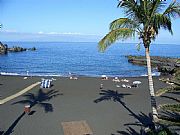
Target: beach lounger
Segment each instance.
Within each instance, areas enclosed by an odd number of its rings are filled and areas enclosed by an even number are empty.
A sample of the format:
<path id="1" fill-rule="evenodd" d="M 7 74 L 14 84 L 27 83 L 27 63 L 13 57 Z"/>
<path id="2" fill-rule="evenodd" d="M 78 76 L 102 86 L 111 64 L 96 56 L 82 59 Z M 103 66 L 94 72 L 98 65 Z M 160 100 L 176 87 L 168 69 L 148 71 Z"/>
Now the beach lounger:
<path id="1" fill-rule="evenodd" d="M 127 88 L 131 88 L 131 86 L 130 85 L 126 85 Z"/>
<path id="2" fill-rule="evenodd" d="M 122 84 L 122 88 L 126 88 L 126 85 L 124 84 Z"/>
<path id="3" fill-rule="evenodd" d="M 41 86 L 39 87 L 43 88 L 44 86 L 44 79 L 41 79 Z"/>
<path id="4" fill-rule="evenodd" d="M 122 88 L 132 88 L 131 85 L 128 85 L 122 84 Z"/>
<path id="5" fill-rule="evenodd" d="M 121 79 L 122 82 L 129 82 L 129 80 L 125 79 Z"/>
<path id="6" fill-rule="evenodd" d="M 121 81 L 117 78 L 119 77 L 115 77 L 112 81 L 115 82 L 119 82 Z"/>
<path id="7" fill-rule="evenodd" d="M 46 79 L 42 79 L 41 84 L 41 88 L 50 88 L 51 86 L 51 84 L 52 80 Z"/>
<path id="8" fill-rule="evenodd" d="M 22 78 L 25 80 L 28 78 L 26 77 Z"/>
<path id="9" fill-rule="evenodd" d="M 108 80 L 108 77 L 106 75 L 102 75 L 101 78 L 103 80 Z"/>

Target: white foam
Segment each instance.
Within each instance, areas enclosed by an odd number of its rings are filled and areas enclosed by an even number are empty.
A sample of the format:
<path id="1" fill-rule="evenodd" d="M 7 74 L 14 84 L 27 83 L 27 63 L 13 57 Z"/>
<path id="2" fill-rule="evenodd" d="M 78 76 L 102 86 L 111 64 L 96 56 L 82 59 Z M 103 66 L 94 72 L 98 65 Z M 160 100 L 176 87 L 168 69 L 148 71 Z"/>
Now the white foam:
<path id="1" fill-rule="evenodd" d="M 153 71 L 152 76 L 160 76 L 162 74 L 159 72 L 154 72 Z M 142 74 L 144 75 L 140 75 L 143 76 L 149 76 L 146 74 Z"/>
<path id="2" fill-rule="evenodd" d="M 4 72 L 0 72 L 0 75 L 6 75 L 17 76 L 21 74 L 16 73 L 12 73 Z"/>

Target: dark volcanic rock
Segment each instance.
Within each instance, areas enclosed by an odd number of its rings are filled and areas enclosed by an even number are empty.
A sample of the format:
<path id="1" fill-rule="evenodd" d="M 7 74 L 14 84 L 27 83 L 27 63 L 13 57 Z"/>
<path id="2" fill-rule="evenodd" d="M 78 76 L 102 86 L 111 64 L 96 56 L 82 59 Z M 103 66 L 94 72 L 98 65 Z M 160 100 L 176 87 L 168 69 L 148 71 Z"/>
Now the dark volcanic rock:
<path id="1" fill-rule="evenodd" d="M 175 71 L 175 67 L 173 66 L 159 66 L 158 68 L 159 72 L 170 74 L 171 74 L 175 73 L 174 69 Z"/>
<path id="2" fill-rule="evenodd" d="M 175 67 L 173 66 L 177 65 L 177 63 L 178 59 L 174 58 L 164 57 L 155 56 L 151 56 L 151 66 L 154 67 L 164 66 L 168 66 Z M 136 65 L 146 66 L 146 57 L 144 56 L 134 56 L 130 55 L 125 57 L 129 58 L 128 59 L 128 63 L 129 62 Z"/>
<path id="3" fill-rule="evenodd" d="M 28 48 L 23 48 L 19 46 L 13 46 L 12 48 L 8 48 L 8 45 L 6 44 L 4 44 L 0 42 L 0 54 L 7 54 L 9 52 L 21 52 L 29 50 L 30 51 L 34 51 L 37 49 L 35 47 L 31 48 L 30 48 L 26 49 Z"/>
<path id="4" fill-rule="evenodd" d="M 180 59 L 176 58 L 163 57 L 155 56 L 151 56 L 151 65 L 154 69 L 155 68 L 157 67 L 160 72 L 166 74 L 174 74 L 175 72 L 175 70 L 178 66 L 179 68 L 180 63 L 180 61 L 179 63 Z M 131 56 L 125 56 L 128 58 L 128 62 L 132 63 L 133 64 L 142 66 L 146 66 L 146 57 L 144 56 L 135 56 L 129 55 Z"/>
<path id="5" fill-rule="evenodd" d="M 29 50 L 30 51 L 35 51 L 37 49 L 35 47 L 31 48 L 26 49 L 28 48 L 24 48 L 17 46 L 13 46 L 12 48 L 8 48 L 8 51 L 11 52 L 20 52 Z"/>
<path id="6" fill-rule="evenodd" d="M 6 44 L 2 44 L 0 41 L 0 54 L 7 54 L 8 46 Z"/>
<path id="7" fill-rule="evenodd" d="M 177 88 L 177 85 L 179 89 L 180 83 L 180 59 L 178 58 L 161 57 L 157 56 L 151 56 L 151 65 L 153 68 L 157 68 L 160 73 L 161 71 L 161 75 L 165 75 L 169 76 L 170 75 L 171 77 L 169 81 L 169 82 L 174 83 Z M 128 62 L 132 63 L 133 64 L 142 66 L 146 66 L 146 60 L 145 56 L 133 56 L 129 55 L 131 56 L 125 56 L 128 58 Z"/>
<path id="8" fill-rule="evenodd" d="M 26 51 L 28 49 L 17 46 L 13 46 L 12 48 L 8 48 L 8 51 L 13 52 L 19 52 Z"/>
<path id="9" fill-rule="evenodd" d="M 37 50 L 36 49 L 34 46 L 33 48 L 29 48 L 28 50 L 33 51 Z"/>

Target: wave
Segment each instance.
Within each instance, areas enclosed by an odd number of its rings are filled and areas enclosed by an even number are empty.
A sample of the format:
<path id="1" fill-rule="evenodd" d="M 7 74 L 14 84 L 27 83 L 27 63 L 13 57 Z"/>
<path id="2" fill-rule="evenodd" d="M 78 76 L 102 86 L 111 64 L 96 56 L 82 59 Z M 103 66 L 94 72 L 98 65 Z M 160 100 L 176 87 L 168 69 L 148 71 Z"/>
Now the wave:
<path id="1" fill-rule="evenodd" d="M 41 73 L 41 74 L 36 73 L 28 74 L 20 73 L 22 74 L 18 73 L 4 72 L 0 72 L 0 75 L 7 76 L 44 76 L 49 77 L 47 76 L 56 77 L 60 77 L 64 75 L 58 74 L 45 74 Z"/>
<path id="2" fill-rule="evenodd" d="M 152 76 L 160 76 L 162 74 L 159 72 L 154 72 L 153 71 Z M 147 74 L 143 74 L 140 76 L 149 76 Z"/>
<path id="3" fill-rule="evenodd" d="M 12 73 L 4 72 L 0 72 L 0 76 L 1 75 L 14 76 L 19 76 L 21 74 L 16 73 Z"/>

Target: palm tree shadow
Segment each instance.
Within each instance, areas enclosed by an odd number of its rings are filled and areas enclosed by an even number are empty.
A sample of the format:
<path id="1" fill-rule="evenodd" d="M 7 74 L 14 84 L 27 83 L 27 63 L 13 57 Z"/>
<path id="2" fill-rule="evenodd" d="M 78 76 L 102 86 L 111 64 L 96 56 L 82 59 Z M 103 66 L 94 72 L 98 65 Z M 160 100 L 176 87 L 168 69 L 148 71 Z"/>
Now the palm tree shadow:
<path id="1" fill-rule="evenodd" d="M 3 135 L 4 131 L 0 131 L 0 135 Z"/>
<path id="2" fill-rule="evenodd" d="M 159 97 L 167 98 L 175 101 L 179 103 L 180 103 L 180 100 L 177 98 L 169 96 L 162 95 Z"/>
<path id="3" fill-rule="evenodd" d="M 59 91 L 55 90 L 43 91 L 42 89 L 38 89 L 40 90 L 35 94 L 31 93 L 29 93 L 22 96 L 26 98 L 25 100 L 21 100 L 13 103 L 13 105 L 16 104 L 24 104 L 28 105 L 26 104 L 30 105 L 30 109 L 31 108 L 34 106 L 36 106 L 36 105 L 44 108 L 45 113 L 49 112 L 53 112 L 53 108 L 52 104 L 45 102 L 50 100 L 51 100 L 51 99 L 60 95 L 63 95 L 62 93 L 60 94 Z"/>
<path id="4" fill-rule="evenodd" d="M 128 131 L 117 131 L 117 133 L 119 133 L 121 135 L 141 135 L 131 127 L 129 125 L 127 129 L 126 130 Z"/>
<path id="5" fill-rule="evenodd" d="M 145 127 L 153 128 L 154 126 L 152 121 L 152 117 L 150 115 L 148 116 L 145 114 L 141 112 L 141 113 L 137 115 L 137 114 L 134 113 L 131 109 L 126 106 L 125 102 L 122 101 L 122 99 L 126 96 L 131 95 L 132 94 L 124 93 L 118 93 L 118 91 L 110 90 L 103 90 L 99 93 L 101 96 L 101 97 L 93 101 L 96 103 L 100 103 L 99 102 L 111 100 L 115 102 L 119 102 L 130 114 L 129 115 L 134 117 L 137 121 L 134 123 L 123 124 L 126 126 L 128 126 L 127 132 L 126 133 L 129 134 L 138 134 L 134 129 L 130 127 L 130 125 L 134 125 L 138 126 Z M 117 133 L 123 132 L 125 134 L 123 135 L 127 135 L 125 133 L 125 131 L 117 131 Z"/>
<path id="6" fill-rule="evenodd" d="M 180 123 L 180 114 L 178 112 L 166 111 L 161 111 L 160 116 L 159 117 L 164 120 L 168 120 L 168 121 Z"/>
<path id="7" fill-rule="evenodd" d="M 32 107 L 37 105 L 44 108 L 45 113 L 49 112 L 53 112 L 53 108 L 52 104 L 45 102 L 50 100 L 51 100 L 51 99 L 60 95 L 62 95 L 64 94 L 60 94 L 58 91 L 54 90 L 50 90 L 46 92 L 41 89 L 39 89 L 39 90 L 36 94 L 30 93 L 23 95 L 23 97 L 27 98 L 23 100 L 22 100 L 12 103 L 13 105 L 16 104 L 29 104 L 31 109 Z M 9 134 L 13 133 L 14 129 L 16 126 L 26 113 L 24 111 L 11 125 L 7 130 L 8 131 L 3 132 L 2 130 L 2 134 L 4 135 L 11 135 Z M 36 111 L 32 111 L 33 112 L 32 114 Z M 30 115 L 31 112 L 28 114 Z"/>
<path id="8" fill-rule="evenodd" d="M 153 127 L 152 117 L 149 113 L 149 116 L 145 114 L 142 112 L 139 113 L 141 114 L 136 114 L 132 112 L 131 113 L 130 115 L 134 117 L 134 119 L 135 117 L 137 121 L 133 122 L 135 123 L 130 123 L 124 124 L 125 126 L 134 125 L 144 127 L 154 128 Z"/>
<path id="9" fill-rule="evenodd" d="M 124 96 L 130 95 L 132 94 L 124 93 L 118 93 L 118 91 L 110 90 L 100 90 L 102 91 L 98 94 L 102 96 L 101 97 L 93 101 L 96 103 L 103 102 L 101 101 L 113 100 L 114 102 L 118 102 L 124 105 L 126 104 L 122 101 L 122 98 L 124 98 Z"/>
<path id="10" fill-rule="evenodd" d="M 9 134 L 13 133 L 14 129 L 18 123 L 22 118 L 25 114 L 25 112 L 23 112 L 12 124 L 3 135 L 11 135 Z"/>

